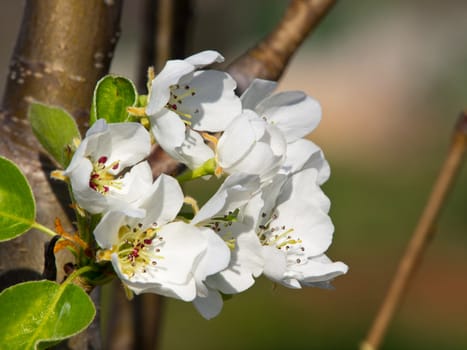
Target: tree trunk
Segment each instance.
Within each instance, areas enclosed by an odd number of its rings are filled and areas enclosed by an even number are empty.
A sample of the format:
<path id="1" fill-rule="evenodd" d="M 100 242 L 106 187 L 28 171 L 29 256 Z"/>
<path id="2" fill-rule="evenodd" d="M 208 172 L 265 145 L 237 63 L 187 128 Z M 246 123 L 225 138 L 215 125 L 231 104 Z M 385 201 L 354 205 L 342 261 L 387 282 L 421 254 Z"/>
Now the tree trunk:
<path id="1" fill-rule="evenodd" d="M 52 228 L 55 217 L 59 217 L 68 229 L 72 228 L 68 205 L 59 199 L 66 197 L 66 187 L 50 181 L 49 172 L 55 167 L 42 152 L 28 124 L 27 113 L 29 104 L 32 100 L 63 107 L 73 115 L 82 131 L 86 129 L 93 90 L 97 80 L 107 73 L 118 37 L 122 0 L 94 0 L 80 1 L 58 0 L 27 0 L 20 31 L 11 61 L 7 84 L 0 114 L 0 153 L 18 164 L 30 182 L 37 202 L 37 221 Z M 44 266 L 43 249 L 47 237 L 41 233 L 32 231 L 14 240 L 0 245 L 0 289 L 21 281 L 39 278 Z M 80 337 L 71 341 L 73 349 L 81 349 L 91 347 L 99 347 L 92 338 Z M 56 263 L 60 273 L 66 258 L 62 256 Z"/>

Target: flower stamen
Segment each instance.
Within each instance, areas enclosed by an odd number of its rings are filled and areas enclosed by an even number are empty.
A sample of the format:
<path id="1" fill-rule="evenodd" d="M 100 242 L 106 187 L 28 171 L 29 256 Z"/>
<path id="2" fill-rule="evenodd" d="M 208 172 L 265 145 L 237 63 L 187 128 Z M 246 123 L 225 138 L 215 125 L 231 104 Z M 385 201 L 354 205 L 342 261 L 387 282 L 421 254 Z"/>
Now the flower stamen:
<path id="1" fill-rule="evenodd" d="M 89 187 L 98 192 L 104 195 L 108 193 L 111 187 L 118 189 L 122 189 L 122 181 L 115 181 L 115 176 L 108 171 L 113 170 L 117 170 L 119 166 L 119 161 L 114 161 L 109 165 L 105 166 L 108 159 L 106 156 L 101 156 L 97 161 L 93 163 L 93 169 L 90 175 Z"/>
<path id="2" fill-rule="evenodd" d="M 120 263 L 122 272 L 131 278 L 138 272 L 147 272 L 147 268 L 151 266 L 153 267 L 157 265 L 157 259 L 163 259 L 163 256 L 159 255 L 163 242 L 163 238 L 157 235 L 158 230 L 156 222 L 152 226 L 142 231 L 142 225 L 140 224 L 132 228 L 127 225 L 121 227 L 119 231 L 119 243 L 111 250 L 117 254 Z"/>

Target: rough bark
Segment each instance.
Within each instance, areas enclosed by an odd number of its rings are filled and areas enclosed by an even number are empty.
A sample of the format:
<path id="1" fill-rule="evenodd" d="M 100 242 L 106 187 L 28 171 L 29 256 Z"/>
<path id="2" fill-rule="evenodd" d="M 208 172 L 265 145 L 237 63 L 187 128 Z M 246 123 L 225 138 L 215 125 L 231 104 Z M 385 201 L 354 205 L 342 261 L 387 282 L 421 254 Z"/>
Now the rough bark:
<path id="1" fill-rule="evenodd" d="M 76 119 L 81 130 L 85 130 L 94 86 L 97 80 L 108 72 L 109 66 L 119 34 L 119 23 L 122 0 L 93 1 L 46 0 L 27 0 L 25 6 L 21 27 L 11 61 L 7 84 L 0 114 L 0 154 L 16 162 L 25 174 L 31 184 L 37 203 L 37 221 L 52 228 L 55 217 L 59 217 L 64 223 L 66 227 L 71 228 L 71 222 L 67 215 L 67 206 L 61 205 L 60 198 L 65 194 L 65 188 L 57 183 L 51 183 L 48 174 L 54 166 L 41 151 L 40 147 L 33 135 L 26 118 L 29 102 L 34 100 L 62 107 L 71 112 Z M 30 232 L 14 240 L 0 245 L 0 289 L 20 281 L 39 278 L 44 266 L 43 249 L 47 237 L 39 232 Z M 82 349 L 88 346 L 100 346 L 86 341 L 85 336 L 73 340 L 73 348 Z M 59 271 L 64 261 L 58 261 Z"/>

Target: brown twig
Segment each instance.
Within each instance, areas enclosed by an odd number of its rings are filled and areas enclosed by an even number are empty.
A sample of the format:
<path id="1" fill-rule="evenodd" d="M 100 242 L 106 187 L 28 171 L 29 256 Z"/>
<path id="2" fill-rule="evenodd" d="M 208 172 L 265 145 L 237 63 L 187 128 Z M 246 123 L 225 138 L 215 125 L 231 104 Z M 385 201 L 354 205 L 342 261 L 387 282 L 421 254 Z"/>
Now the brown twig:
<path id="1" fill-rule="evenodd" d="M 421 260 L 424 251 L 425 251 L 431 237 L 434 232 L 435 226 L 448 194 L 454 184 L 456 177 L 460 170 L 462 165 L 467 143 L 467 111 L 464 111 L 459 118 L 458 122 L 455 129 L 451 146 L 439 174 L 418 224 L 415 229 L 411 240 L 403 257 L 400 262 L 396 273 L 385 298 L 368 334 L 366 339 L 360 348 L 363 350 L 374 350 L 378 349 L 383 339 L 389 324 L 407 288 L 408 284 Z"/>
<path id="2" fill-rule="evenodd" d="M 254 78 L 259 78 L 277 81 L 280 78 L 290 59 L 310 33 L 320 22 L 336 2 L 335 0 L 292 0 L 289 5 L 282 19 L 271 33 L 254 47 L 235 60 L 227 69 L 237 82 L 238 86 L 238 92 L 241 93 L 245 90 Z"/>

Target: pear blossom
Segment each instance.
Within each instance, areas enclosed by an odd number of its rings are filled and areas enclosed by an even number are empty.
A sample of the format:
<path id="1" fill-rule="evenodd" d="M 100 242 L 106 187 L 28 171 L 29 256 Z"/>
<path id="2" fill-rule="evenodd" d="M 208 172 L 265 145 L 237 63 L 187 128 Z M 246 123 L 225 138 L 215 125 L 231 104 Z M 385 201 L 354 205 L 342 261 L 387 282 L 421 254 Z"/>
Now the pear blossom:
<path id="1" fill-rule="evenodd" d="M 251 110 L 244 110 L 229 126 L 219 139 L 216 150 L 216 154 L 217 166 L 224 172 L 229 174 L 238 173 L 244 173 L 257 175 L 261 177 L 262 181 L 266 181 L 276 174 L 280 168 L 285 158 L 286 152 L 286 141 L 280 130 L 275 126 L 268 123 Z"/>
<path id="2" fill-rule="evenodd" d="M 321 120 L 322 111 L 319 102 L 313 98 L 300 91 L 286 91 L 270 95 L 276 86 L 275 82 L 259 79 L 255 79 L 247 89 L 241 96 L 242 104 L 242 108 L 253 110 L 267 122 L 274 125 L 281 130 L 289 144 L 305 136 L 315 129 Z"/>
<path id="3" fill-rule="evenodd" d="M 301 160 L 310 158 L 315 152 L 314 158 L 322 158 L 323 182 L 326 175 L 327 162 L 317 146 L 302 139 L 317 126 L 321 118 L 321 108 L 318 102 L 302 92 L 292 91 L 271 94 L 276 86 L 275 82 L 257 79 L 250 86 L 241 97 L 243 112 L 227 128 L 216 144 L 216 157 L 218 168 L 227 173 L 243 172 L 260 175 L 264 183 L 279 171 L 286 172 L 302 168 L 304 164 Z"/>
<path id="4" fill-rule="evenodd" d="M 287 145 L 287 149 L 285 159 L 278 173 L 287 174 L 293 174 L 305 169 L 314 168 L 318 173 L 316 180 L 317 185 L 321 185 L 329 179 L 330 175 L 330 167 L 320 147 L 315 144 L 311 141 L 306 139 L 299 139 Z"/>
<path id="5" fill-rule="evenodd" d="M 150 116 L 151 124 L 151 129 L 158 143 L 168 154 L 192 168 L 196 168 L 215 155 L 211 149 L 204 143 L 204 139 L 195 131 L 214 132 L 223 131 L 236 115 L 241 113 L 241 102 L 234 92 L 236 85 L 235 81 L 226 73 L 213 70 L 197 70 L 215 62 L 221 62 L 225 59 L 216 51 L 204 51 L 182 60 L 169 60 L 159 74 L 153 79 L 146 112 Z"/>
<path id="6" fill-rule="evenodd" d="M 279 174 L 250 202 L 246 211 L 257 215 L 256 228 L 258 236 L 263 247 L 264 269 L 264 275 L 274 281 L 292 288 L 300 288 L 304 286 L 314 286 L 327 287 L 331 279 L 347 272 L 348 268 L 343 262 L 333 262 L 324 254 L 331 243 L 334 227 L 328 215 L 330 202 L 318 185 L 319 171 L 314 168 L 307 168 L 290 175 Z"/>
<path id="7" fill-rule="evenodd" d="M 209 292 L 202 296 L 198 296 L 193 302 L 198 311 L 207 319 L 217 316 L 221 310 L 223 304 L 221 294 L 234 294 L 239 293 L 251 287 L 255 282 L 254 277 L 258 277 L 263 271 L 262 247 L 256 234 L 253 219 L 243 215 L 242 210 L 260 188 L 259 176 L 241 174 L 235 174 L 228 177 L 219 189 L 192 219 L 191 224 L 210 227 L 224 240 L 226 245 L 231 249 L 231 258 L 228 266 L 221 271 L 208 277 L 205 282 Z"/>
<path id="8" fill-rule="evenodd" d="M 85 137 L 75 152 L 69 165 L 63 174 L 69 177 L 74 197 L 78 205 L 93 214 L 105 212 L 111 210 L 124 210 L 135 215 L 144 215 L 143 211 L 133 204 L 144 195 L 152 182 L 152 174 L 148 162 L 141 161 L 148 156 L 150 151 L 150 135 L 144 127 L 137 123 L 117 123 L 107 124 L 104 119 L 98 119 L 87 132 Z"/>
<path id="9" fill-rule="evenodd" d="M 138 203 L 141 208 L 145 209 L 146 215 L 141 218 L 129 216 L 120 211 L 113 211 L 106 213 L 94 231 L 96 241 L 102 249 L 99 256 L 101 260 L 110 260 L 118 276 L 127 287 L 136 294 L 145 293 L 154 293 L 187 301 L 191 301 L 199 295 L 204 295 L 208 292 L 204 282 L 208 276 L 223 270 L 229 264 L 230 252 L 222 239 L 209 228 L 196 226 L 182 221 L 175 220 L 178 213 L 183 203 L 183 194 L 176 180 L 166 175 L 161 175 L 154 183 L 149 194 Z"/>

